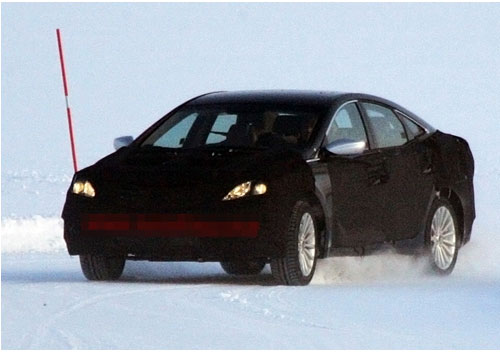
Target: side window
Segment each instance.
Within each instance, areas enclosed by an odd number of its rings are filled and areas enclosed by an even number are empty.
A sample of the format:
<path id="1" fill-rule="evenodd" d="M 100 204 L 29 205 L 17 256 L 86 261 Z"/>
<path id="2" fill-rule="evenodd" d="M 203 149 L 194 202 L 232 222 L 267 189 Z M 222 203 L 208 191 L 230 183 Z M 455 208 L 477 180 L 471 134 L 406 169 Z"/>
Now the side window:
<path id="1" fill-rule="evenodd" d="M 351 103 L 344 106 L 335 113 L 334 118 L 327 133 L 326 138 L 327 144 L 342 139 L 349 139 L 355 141 L 363 141 L 367 144 L 367 139 L 366 134 L 360 114 L 355 103 Z"/>
<path id="2" fill-rule="evenodd" d="M 227 134 L 231 126 L 232 126 L 236 123 L 237 115 L 223 114 L 217 115 L 217 117 L 206 140 L 206 144 L 212 144 L 221 142 L 226 140 Z"/>
<path id="3" fill-rule="evenodd" d="M 155 141 L 153 145 L 156 146 L 172 148 L 181 148 L 195 120 L 199 113 L 193 113 L 184 117 L 184 118 Z"/>
<path id="4" fill-rule="evenodd" d="M 405 144 L 407 141 L 406 133 L 402 124 L 394 113 L 389 109 L 379 105 L 370 103 L 361 103 L 368 117 L 368 122 L 374 135 L 373 148 L 382 148 L 399 146 Z"/>
<path id="5" fill-rule="evenodd" d="M 409 140 L 411 140 L 425 133 L 425 130 L 421 127 L 409 119 L 404 115 L 397 112 L 396 112 L 400 119 L 404 124 L 407 130 Z"/>

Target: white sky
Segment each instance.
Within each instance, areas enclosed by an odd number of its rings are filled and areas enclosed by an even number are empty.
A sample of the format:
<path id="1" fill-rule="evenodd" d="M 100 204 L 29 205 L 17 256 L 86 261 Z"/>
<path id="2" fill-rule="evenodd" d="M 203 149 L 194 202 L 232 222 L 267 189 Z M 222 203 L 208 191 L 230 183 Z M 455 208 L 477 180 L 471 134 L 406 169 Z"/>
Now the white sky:
<path id="1" fill-rule="evenodd" d="M 111 151 L 113 137 L 130 134 L 135 136 L 174 107 L 195 95 L 216 90 L 273 88 L 318 89 L 364 92 L 382 96 L 401 104 L 442 130 L 462 135 L 468 139 L 480 165 L 496 153 L 500 123 L 500 4 L 342 4 L 338 3 L 300 4 L 221 4 L 187 4 L 54 3 L 44 4 L 2 3 L 2 171 L 38 170 L 44 173 L 73 173 L 55 31 L 58 26 L 62 31 L 79 162 L 81 167 L 89 165 Z"/>

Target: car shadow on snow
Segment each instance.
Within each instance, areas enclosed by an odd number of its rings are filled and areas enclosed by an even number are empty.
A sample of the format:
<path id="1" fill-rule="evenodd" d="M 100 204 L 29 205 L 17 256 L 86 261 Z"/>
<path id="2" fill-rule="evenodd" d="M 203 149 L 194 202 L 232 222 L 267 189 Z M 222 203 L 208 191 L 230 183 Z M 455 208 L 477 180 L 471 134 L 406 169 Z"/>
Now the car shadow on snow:
<path id="1" fill-rule="evenodd" d="M 123 274 L 119 280 L 107 282 L 111 284 L 116 283 L 138 284 L 145 283 L 196 285 L 201 284 L 220 284 L 274 286 L 274 281 L 267 266 L 261 275 L 237 276 L 226 274 L 218 263 L 167 262 L 163 263 L 155 262 L 136 262 L 128 261 Z M 39 261 L 21 265 L 4 265 L 2 269 L 2 283 L 20 284 L 33 283 L 81 283 L 90 282 L 84 276 L 80 269 L 78 261 L 66 262 L 61 268 L 61 262 L 44 261 L 42 257 Z"/>
<path id="2" fill-rule="evenodd" d="M 30 283 L 55 283 L 78 282 L 86 281 L 85 277 L 77 271 L 68 269 L 69 270 L 52 270 L 34 270 L 24 271 L 18 270 L 14 271 L 6 270 L 2 270 L 2 283 L 23 283 L 21 284 Z"/>
<path id="3" fill-rule="evenodd" d="M 275 285 L 274 280 L 267 265 L 261 274 L 257 275 L 244 275 L 240 276 L 225 274 L 218 263 L 167 262 L 163 263 L 141 262 L 134 262 L 128 261 L 123 274 L 118 282 L 137 283 L 159 283 L 182 284 L 223 284 L 268 286 Z"/>
<path id="4" fill-rule="evenodd" d="M 187 285 L 192 284 L 196 285 L 203 284 L 218 284 L 241 285 L 275 286 L 275 283 L 271 275 L 267 274 L 242 276 L 235 276 L 224 274 L 218 275 L 203 275 L 184 277 L 169 277 L 164 275 L 156 278 L 149 277 L 131 276 L 125 275 L 116 282 L 123 283 L 158 283 Z"/>

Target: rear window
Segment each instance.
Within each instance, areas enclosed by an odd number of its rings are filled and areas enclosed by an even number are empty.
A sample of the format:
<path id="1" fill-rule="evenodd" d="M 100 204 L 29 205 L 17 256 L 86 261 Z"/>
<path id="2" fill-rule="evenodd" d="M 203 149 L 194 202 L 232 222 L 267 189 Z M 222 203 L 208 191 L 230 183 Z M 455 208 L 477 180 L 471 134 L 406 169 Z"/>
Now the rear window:
<path id="1" fill-rule="evenodd" d="M 402 124 L 392 110 L 380 105 L 372 103 L 361 103 L 368 117 L 368 122 L 374 134 L 374 148 L 383 148 L 400 146 L 406 143 L 407 141 L 406 133 Z"/>
<path id="2" fill-rule="evenodd" d="M 403 122 L 403 123 L 407 129 L 409 141 L 425 133 L 425 130 L 414 122 L 408 118 L 404 115 L 398 112 L 396 112 L 399 117 Z"/>

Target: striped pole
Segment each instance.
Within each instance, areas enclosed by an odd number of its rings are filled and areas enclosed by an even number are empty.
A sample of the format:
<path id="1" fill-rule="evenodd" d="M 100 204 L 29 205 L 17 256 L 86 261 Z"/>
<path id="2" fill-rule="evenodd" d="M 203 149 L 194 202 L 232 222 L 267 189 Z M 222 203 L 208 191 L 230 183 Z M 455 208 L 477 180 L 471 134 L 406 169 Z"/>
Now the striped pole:
<path id="1" fill-rule="evenodd" d="M 68 95 L 68 91 L 66 75 L 63 54 L 62 43 L 61 39 L 60 30 L 56 29 L 58 44 L 62 75 L 64 90 L 66 105 L 67 114 L 69 129 L 70 138 L 72 155 L 73 161 L 74 170 L 76 173 L 78 169 L 77 166 L 76 153 L 75 148 L 74 137 L 72 123 L 71 111 L 69 106 Z"/>

